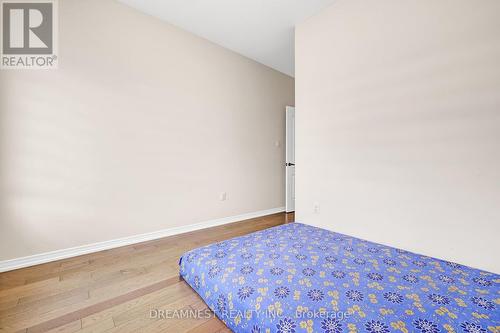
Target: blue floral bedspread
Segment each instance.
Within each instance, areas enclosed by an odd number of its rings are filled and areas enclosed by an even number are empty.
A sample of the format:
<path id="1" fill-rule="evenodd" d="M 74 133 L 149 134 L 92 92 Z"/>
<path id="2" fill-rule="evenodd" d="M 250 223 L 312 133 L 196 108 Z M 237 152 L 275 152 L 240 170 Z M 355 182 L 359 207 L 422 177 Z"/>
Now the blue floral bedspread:
<path id="1" fill-rule="evenodd" d="M 346 332 L 355 333 L 420 332 L 424 333 L 449 332 L 484 333 L 489 332 L 500 333 L 500 276 L 454 263 L 420 255 L 298 223 L 290 223 L 189 251 L 182 256 L 180 263 L 181 275 L 215 313 L 233 332 L 322 332 L 331 333 Z"/>

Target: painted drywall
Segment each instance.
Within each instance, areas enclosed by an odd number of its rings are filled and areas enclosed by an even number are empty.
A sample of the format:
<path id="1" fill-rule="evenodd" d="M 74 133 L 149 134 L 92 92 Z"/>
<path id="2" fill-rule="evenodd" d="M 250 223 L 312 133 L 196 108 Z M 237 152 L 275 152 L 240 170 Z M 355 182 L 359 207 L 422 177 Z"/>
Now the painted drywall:
<path id="1" fill-rule="evenodd" d="M 329 8 L 296 27 L 296 207 L 299 220 L 336 231 L 370 240 L 500 273 L 500 262 L 496 256 L 500 251 L 500 111 L 500 2 L 495 0 L 455 0 L 451 1 L 417 0 L 339 0 Z M 314 213 L 314 204 L 319 203 L 319 213 Z"/>
<path id="2" fill-rule="evenodd" d="M 0 260 L 14 258 L 161 230 L 231 216 L 284 206 L 284 106 L 294 104 L 294 82 L 292 78 L 117 2 L 108 0 L 60 0 L 59 5 L 59 68 L 55 70 L 0 71 Z M 227 192 L 227 201 L 219 201 L 220 192 Z"/>

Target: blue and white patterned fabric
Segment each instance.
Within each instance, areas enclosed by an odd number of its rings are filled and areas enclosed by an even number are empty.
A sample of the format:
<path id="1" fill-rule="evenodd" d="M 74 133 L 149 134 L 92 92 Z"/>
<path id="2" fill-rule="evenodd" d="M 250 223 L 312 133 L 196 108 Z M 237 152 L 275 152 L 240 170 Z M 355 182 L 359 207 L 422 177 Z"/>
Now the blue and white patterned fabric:
<path id="1" fill-rule="evenodd" d="M 422 333 L 453 332 L 478 333 L 500 333 L 500 276 L 453 263 L 420 255 L 298 223 L 292 223 L 268 229 L 189 251 L 181 257 L 180 270 L 182 276 L 226 325 L 235 332 L 268 332 L 291 333 L 295 332 L 358 333 L 418 332 Z"/>

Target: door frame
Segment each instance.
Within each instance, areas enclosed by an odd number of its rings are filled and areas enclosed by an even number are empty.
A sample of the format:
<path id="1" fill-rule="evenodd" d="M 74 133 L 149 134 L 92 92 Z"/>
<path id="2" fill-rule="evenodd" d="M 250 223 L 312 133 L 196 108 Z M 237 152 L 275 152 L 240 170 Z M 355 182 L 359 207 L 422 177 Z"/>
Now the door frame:
<path id="1" fill-rule="evenodd" d="M 287 106 L 286 109 L 286 129 L 285 133 L 286 137 L 285 144 L 285 212 L 291 212 L 295 211 L 295 107 Z"/>

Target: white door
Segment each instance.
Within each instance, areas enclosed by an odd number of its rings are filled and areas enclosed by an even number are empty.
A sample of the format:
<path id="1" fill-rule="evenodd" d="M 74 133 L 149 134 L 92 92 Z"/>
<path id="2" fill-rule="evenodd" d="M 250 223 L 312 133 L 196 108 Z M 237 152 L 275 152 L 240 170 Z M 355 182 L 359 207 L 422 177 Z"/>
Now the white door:
<path id="1" fill-rule="evenodd" d="M 286 107 L 286 212 L 291 212 L 295 210 L 295 107 Z"/>

